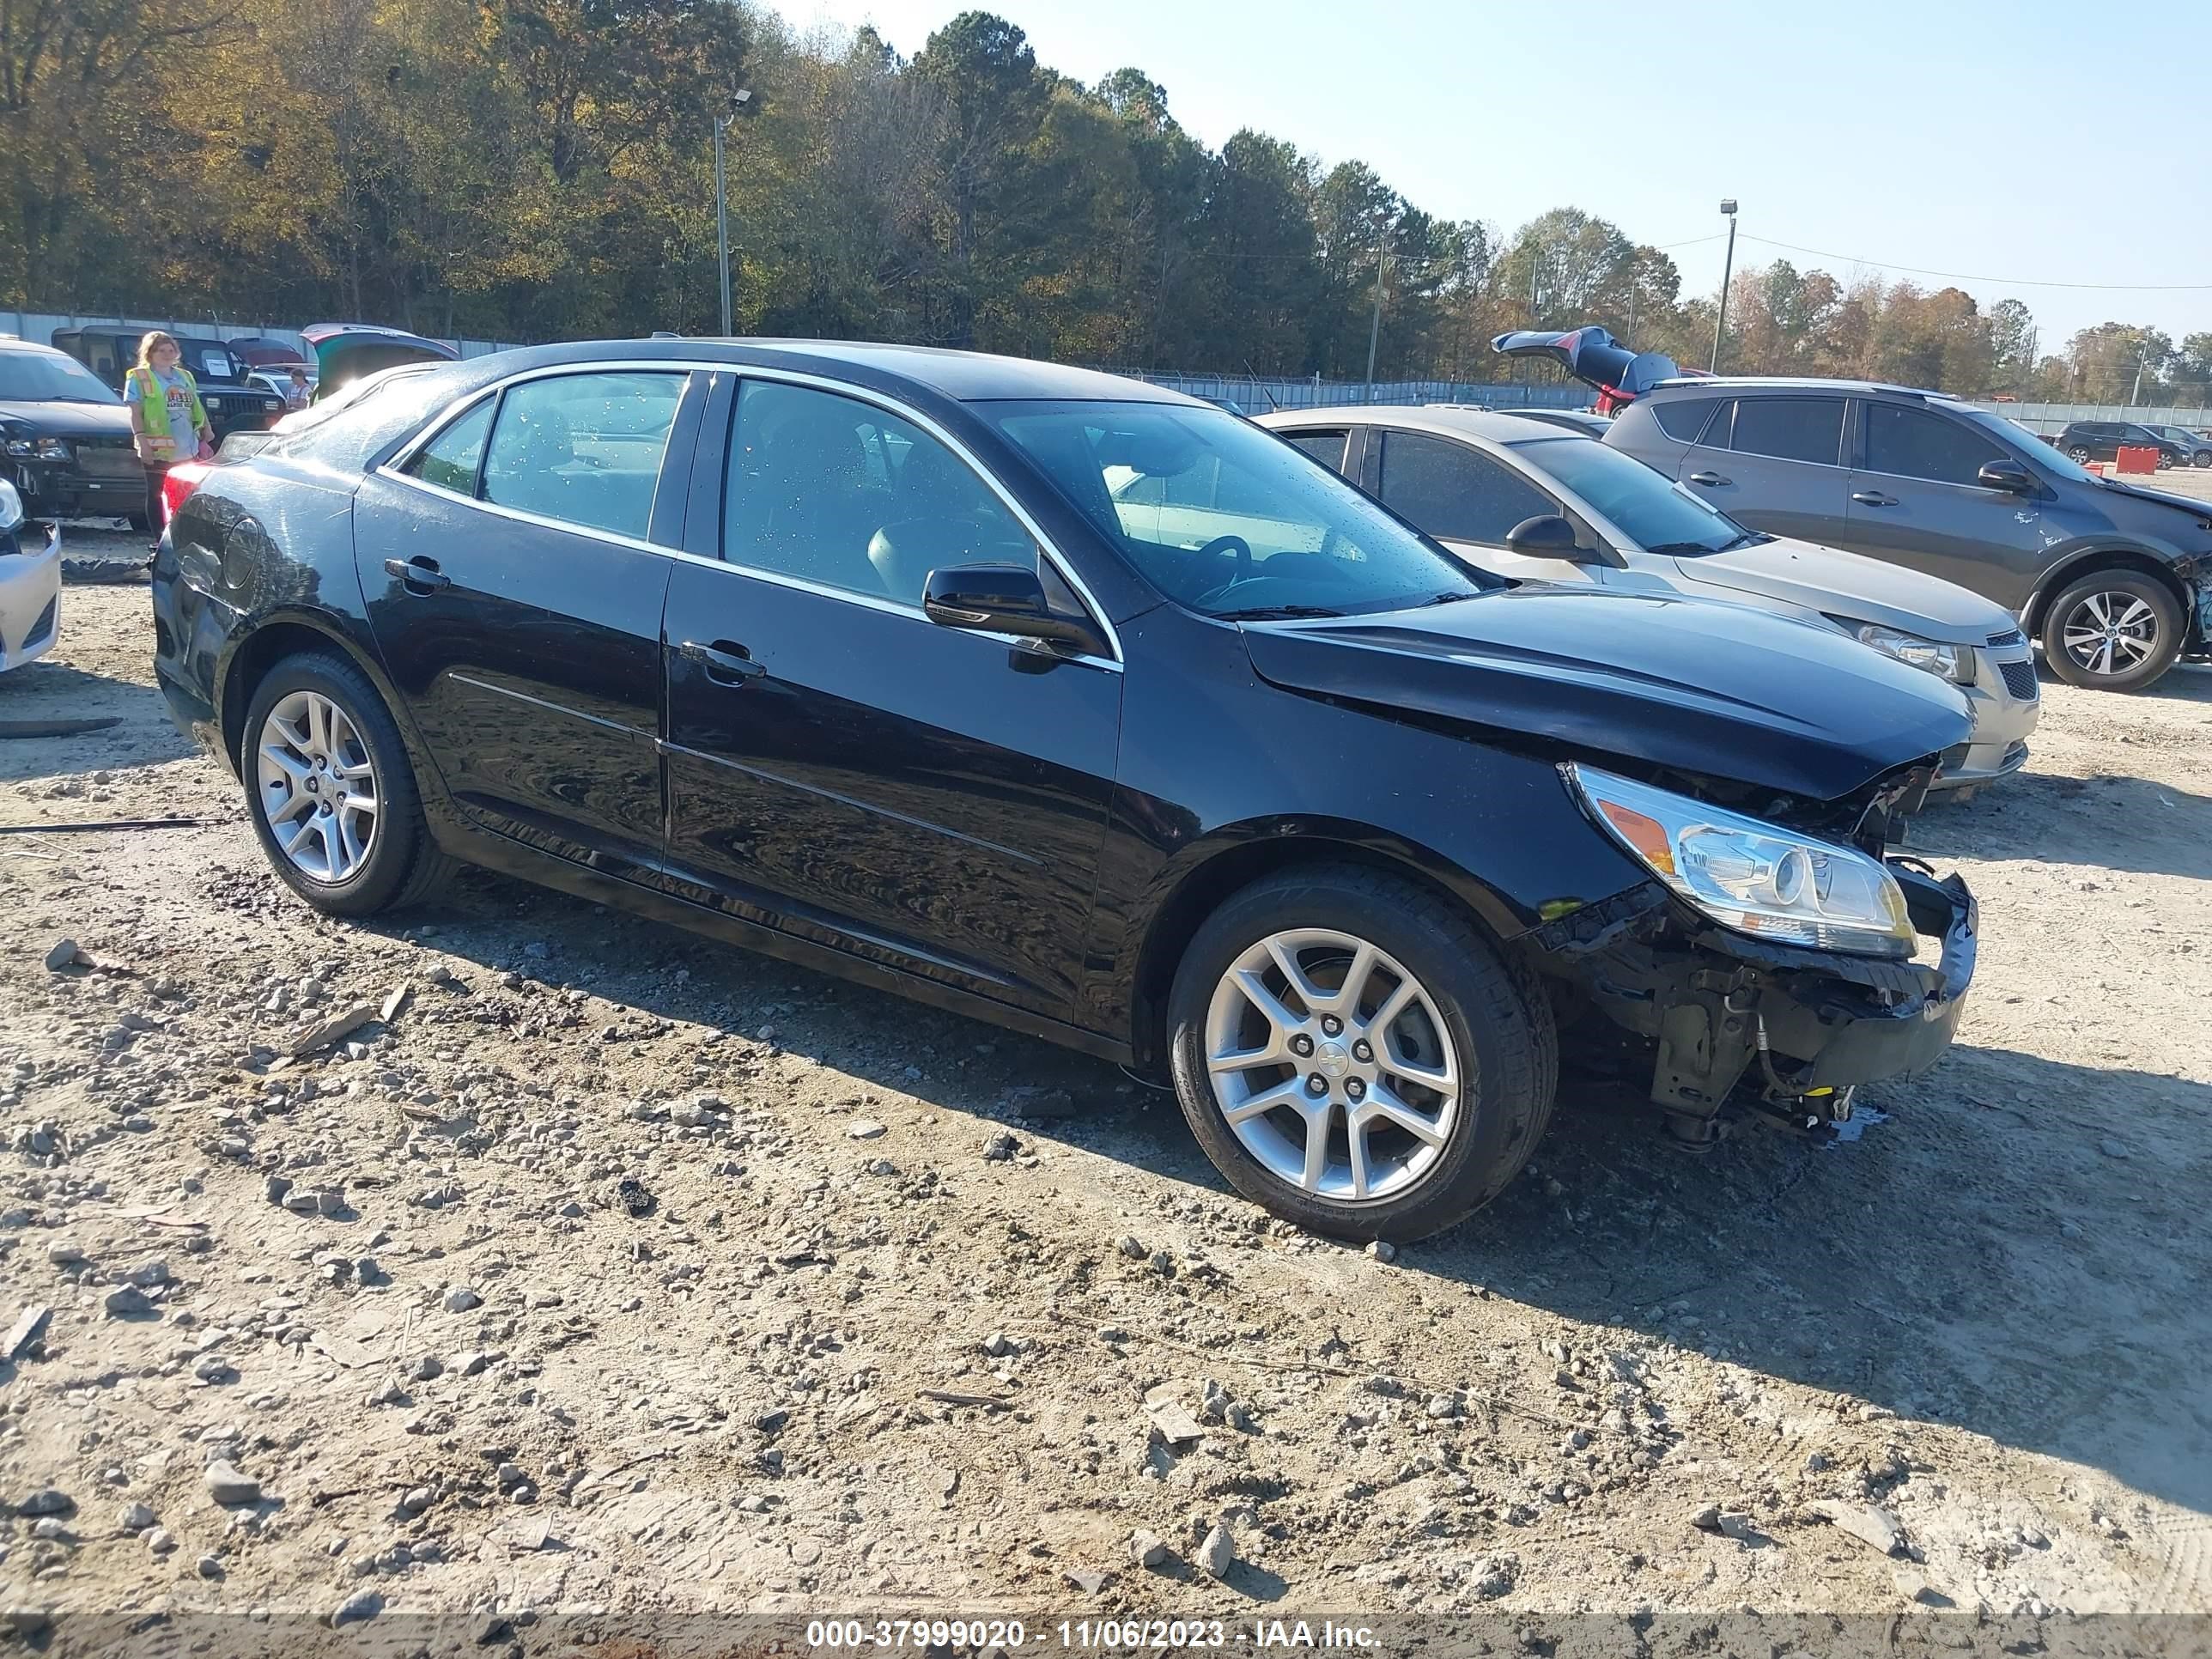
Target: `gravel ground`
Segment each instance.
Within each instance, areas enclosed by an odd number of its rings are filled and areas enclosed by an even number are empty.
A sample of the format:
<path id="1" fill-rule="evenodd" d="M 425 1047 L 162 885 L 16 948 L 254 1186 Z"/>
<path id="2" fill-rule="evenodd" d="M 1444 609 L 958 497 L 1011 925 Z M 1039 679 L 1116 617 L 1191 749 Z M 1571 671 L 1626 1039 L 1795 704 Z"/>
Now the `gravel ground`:
<path id="1" fill-rule="evenodd" d="M 474 1612 L 488 1636 L 578 1609 L 1042 1610 L 1249 1616 L 1449 1609 L 1615 1617 L 1624 1651 L 1657 1614 L 1734 1610 L 2212 1613 L 2212 672 L 2185 669 L 2138 699 L 2054 686 L 2028 772 L 1914 825 L 1914 850 L 1974 884 L 1984 918 L 1980 973 L 1958 1048 L 1922 1083 L 1875 1090 L 1862 1135 L 1827 1149 L 1750 1132 L 1702 1159 L 1667 1151 L 1632 1103 L 1576 1092 L 1526 1173 L 1496 1205 L 1444 1237 L 1383 1259 L 1297 1234 L 1231 1194 L 1198 1155 L 1170 1101 L 1086 1060 L 532 888 L 474 876 L 441 908 L 364 927 L 317 919 L 267 872 L 222 770 L 175 735 L 151 686 L 143 586 L 72 586 L 54 655 L 0 682 L 0 718 L 117 715 L 100 733 L 0 743 L 0 826 L 184 813 L 222 820 L 200 828 L 0 837 L 0 1321 L 46 1308 L 0 1374 L 0 1588 L 14 1607 L 380 1620 Z M 367 1011 L 340 1044 L 290 1056 L 315 1023 Z"/>

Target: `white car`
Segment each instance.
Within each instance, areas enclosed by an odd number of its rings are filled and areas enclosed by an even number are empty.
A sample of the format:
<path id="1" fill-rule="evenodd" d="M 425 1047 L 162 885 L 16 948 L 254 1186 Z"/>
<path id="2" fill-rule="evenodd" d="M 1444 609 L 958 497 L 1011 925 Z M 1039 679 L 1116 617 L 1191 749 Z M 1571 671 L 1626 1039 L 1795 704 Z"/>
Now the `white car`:
<path id="1" fill-rule="evenodd" d="M 13 484 L 0 478 L 0 672 L 16 667 L 46 653 L 58 635 L 61 579 L 60 536 L 58 525 L 47 526 L 43 546 L 37 541 L 37 526 L 27 523 L 20 495 Z"/>

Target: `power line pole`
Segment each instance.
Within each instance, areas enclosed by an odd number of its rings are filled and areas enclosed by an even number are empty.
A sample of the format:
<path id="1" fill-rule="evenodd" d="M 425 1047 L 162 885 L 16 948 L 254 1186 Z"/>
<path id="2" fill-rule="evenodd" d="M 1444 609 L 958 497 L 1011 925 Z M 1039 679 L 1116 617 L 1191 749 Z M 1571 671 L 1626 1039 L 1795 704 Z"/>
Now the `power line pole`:
<path id="1" fill-rule="evenodd" d="M 2148 357 L 2148 347 L 2146 346 L 2139 360 L 2128 404 L 2131 408 L 2139 404 L 2142 380 Z"/>
<path id="2" fill-rule="evenodd" d="M 727 337 L 733 333 L 725 172 L 725 131 L 729 123 L 747 109 L 753 95 L 749 88 L 738 88 L 730 93 L 728 107 L 714 115 L 714 166 L 721 337 Z"/>
<path id="3" fill-rule="evenodd" d="M 1736 198 L 1724 198 L 1720 204 L 1720 210 L 1729 219 L 1729 231 L 1723 281 L 1717 315 L 1715 337 L 1709 367 L 1711 372 L 1717 374 L 1724 331 L 1729 287 L 1732 277 L 1733 246 L 1735 239 L 1737 204 Z"/>
<path id="4" fill-rule="evenodd" d="M 1367 361 L 1364 402 L 1371 405 L 1383 295 L 1383 275 L 1387 239 L 1377 246 L 1373 308 L 1370 326 L 1370 340 Z"/>

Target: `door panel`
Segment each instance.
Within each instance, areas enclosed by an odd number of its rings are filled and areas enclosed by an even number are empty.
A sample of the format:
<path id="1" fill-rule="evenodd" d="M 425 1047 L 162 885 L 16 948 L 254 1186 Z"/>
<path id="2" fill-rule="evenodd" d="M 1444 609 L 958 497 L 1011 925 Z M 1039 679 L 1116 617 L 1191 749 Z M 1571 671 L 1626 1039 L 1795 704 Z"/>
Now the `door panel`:
<path id="1" fill-rule="evenodd" d="M 1723 416 L 1683 460 L 1680 477 L 1707 501 L 1752 530 L 1832 544 L 1844 527 L 1849 485 L 1842 445 L 1846 400 L 1841 398 L 1745 396 L 1736 399 L 1732 422 Z"/>
<path id="2" fill-rule="evenodd" d="M 1881 558 L 1960 584 L 2015 612 L 2025 605 L 2036 577 L 2049 561 L 2041 507 L 2038 499 L 1984 488 L 1974 480 L 1982 465 L 2016 459 L 1978 430 L 1936 411 L 1885 403 L 1862 402 L 1862 465 L 1850 474 L 1845 543 L 1850 550 Z"/>
<path id="3" fill-rule="evenodd" d="M 661 707 L 660 623 L 670 559 L 618 536 L 633 527 L 643 543 L 665 446 L 686 380 L 683 375 L 570 377 L 599 384 L 517 395 L 550 380 L 510 388 L 495 418 L 482 405 L 462 415 L 408 464 L 419 483 L 372 473 L 356 499 L 356 565 L 378 646 L 450 793 L 465 813 L 545 850 L 605 866 L 658 860 L 665 830 L 658 740 Z M 493 511 L 474 499 L 489 475 L 493 486 L 549 513 L 572 512 L 599 521 L 598 532 Z M 587 458 L 612 450 L 623 464 L 599 468 Z"/>
<path id="4" fill-rule="evenodd" d="M 1046 1012 L 1072 1002 L 1118 743 L 1121 675 L 931 623 L 922 617 L 725 568 L 684 563 L 675 571 L 668 605 L 670 866 L 713 903 Z M 722 653 L 740 647 L 761 672 L 733 678 L 683 649 L 688 641 Z"/>
<path id="5" fill-rule="evenodd" d="M 681 562 L 669 588 L 665 643 L 671 870 L 705 902 L 1037 1012 L 1065 1015 L 1073 1000 L 1119 740 L 1121 673 L 928 622 L 918 605 L 929 568 L 1038 557 L 1028 534 L 961 459 L 921 427 L 874 404 L 814 389 L 746 380 L 737 400 L 725 528 L 726 565 Z"/>

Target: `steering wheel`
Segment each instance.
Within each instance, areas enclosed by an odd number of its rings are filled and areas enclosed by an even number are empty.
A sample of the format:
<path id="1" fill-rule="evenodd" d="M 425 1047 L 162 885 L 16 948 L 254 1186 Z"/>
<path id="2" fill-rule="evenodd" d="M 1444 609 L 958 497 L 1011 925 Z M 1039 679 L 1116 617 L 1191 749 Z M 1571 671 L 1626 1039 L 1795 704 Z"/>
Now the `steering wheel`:
<path id="1" fill-rule="evenodd" d="M 1215 538 L 1199 549 L 1194 556 L 1200 559 L 1224 551 L 1234 552 L 1236 574 L 1229 585 L 1246 580 L 1254 573 L 1255 559 L 1249 544 L 1243 538 L 1231 533 Z"/>

